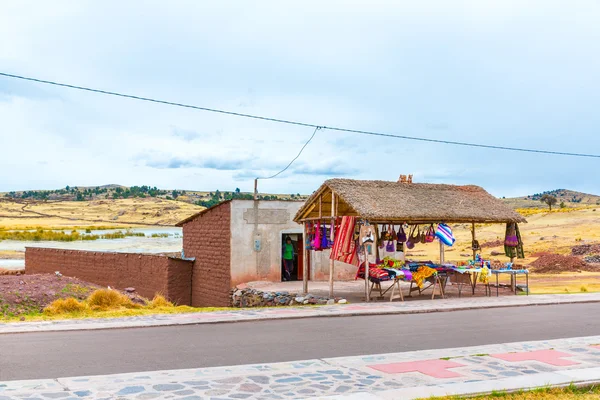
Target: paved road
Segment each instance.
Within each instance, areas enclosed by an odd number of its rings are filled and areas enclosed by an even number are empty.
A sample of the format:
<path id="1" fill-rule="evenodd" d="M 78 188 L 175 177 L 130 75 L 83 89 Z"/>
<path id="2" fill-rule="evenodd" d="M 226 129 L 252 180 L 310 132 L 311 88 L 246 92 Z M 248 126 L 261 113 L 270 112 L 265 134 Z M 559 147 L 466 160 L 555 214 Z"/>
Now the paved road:
<path id="1" fill-rule="evenodd" d="M 10 334 L 0 335 L 0 381 L 9 380 L 108 374 L 115 373 L 288 361 L 327 357 L 345 356 L 467 346 L 511 342 L 600 335 L 599 304 L 573 304 L 402 315 L 318 318 L 220 324 L 108 330 Z"/>

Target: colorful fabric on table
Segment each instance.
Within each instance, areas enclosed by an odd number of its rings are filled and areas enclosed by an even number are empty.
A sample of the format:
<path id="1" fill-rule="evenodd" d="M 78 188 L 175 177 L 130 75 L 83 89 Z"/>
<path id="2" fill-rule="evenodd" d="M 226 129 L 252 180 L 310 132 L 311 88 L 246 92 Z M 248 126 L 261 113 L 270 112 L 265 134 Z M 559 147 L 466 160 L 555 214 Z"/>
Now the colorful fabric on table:
<path id="1" fill-rule="evenodd" d="M 357 254 L 357 250 L 356 243 L 353 236 L 354 236 L 356 217 L 350 216 L 343 216 L 339 228 L 336 233 L 333 247 L 331 251 L 330 258 L 347 264 L 358 266 L 359 262 Z"/>
<path id="2" fill-rule="evenodd" d="M 391 276 L 393 275 L 394 278 L 404 278 L 405 276 L 405 271 L 401 270 L 402 269 L 389 268 L 385 268 L 385 269 L 390 275 Z"/>
<path id="3" fill-rule="evenodd" d="M 455 240 L 451 228 L 447 225 L 442 223 L 438 225 L 438 228 L 434 235 L 445 245 L 450 247 L 454 244 Z"/>
<path id="4" fill-rule="evenodd" d="M 369 264 L 369 280 L 376 282 L 387 281 L 392 279 L 387 271 L 376 266 Z M 364 279 L 365 275 L 365 268 L 362 264 L 358 269 L 355 279 L 359 278 Z"/>
<path id="5" fill-rule="evenodd" d="M 438 273 L 435 269 L 425 266 L 420 266 L 416 272 L 412 274 L 412 279 L 415 283 L 420 289 L 423 287 L 423 282 L 428 278 Z"/>

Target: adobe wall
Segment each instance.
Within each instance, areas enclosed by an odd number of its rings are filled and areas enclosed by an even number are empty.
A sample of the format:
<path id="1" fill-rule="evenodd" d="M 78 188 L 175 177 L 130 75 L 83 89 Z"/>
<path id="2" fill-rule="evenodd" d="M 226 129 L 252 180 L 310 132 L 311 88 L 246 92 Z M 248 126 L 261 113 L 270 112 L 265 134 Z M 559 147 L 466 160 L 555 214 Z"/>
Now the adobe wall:
<path id="1" fill-rule="evenodd" d="M 233 200 L 231 204 L 231 277 L 233 286 L 243 283 L 260 280 L 276 282 L 281 281 L 282 245 L 282 234 L 303 234 L 303 226 L 293 221 L 294 216 L 304 203 L 300 201 L 257 201 L 256 208 L 253 200 Z M 322 281 L 329 279 L 329 249 L 321 252 L 308 252 L 311 259 L 311 267 L 310 280 Z M 334 280 L 349 280 L 354 279 L 356 272 L 356 267 L 342 263 L 336 262 Z M 255 251 L 255 243 L 258 239 L 261 250 Z"/>
<path id="2" fill-rule="evenodd" d="M 231 302 L 230 291 L 232 287 L 230 270 L 231 260 L 231 201 L 218 206 L 199 216 L 183 225 L 183 250 L 186 258 L 195 258 L 191 279 L 192 283 L 192 306 L 200 307 L 211 306 L 229 306 Z"/>
<path id="3" fill-rule="evenodd" d="M 74 277 L 103 286 L 109 286 L 119 289 L 134 287 L 137 293 L 151 299 L 156 293 L 161 293 L 171 301 L 181 305 L 191 305 L 191 286 L 192 262 L 158 255 L 147 255 L 128 253 L 115 253 L 28 247 L 25 253 L 25 270 L 26 274 L 49 273 L 53 274 L 57 271 L 66 276 Z"/>

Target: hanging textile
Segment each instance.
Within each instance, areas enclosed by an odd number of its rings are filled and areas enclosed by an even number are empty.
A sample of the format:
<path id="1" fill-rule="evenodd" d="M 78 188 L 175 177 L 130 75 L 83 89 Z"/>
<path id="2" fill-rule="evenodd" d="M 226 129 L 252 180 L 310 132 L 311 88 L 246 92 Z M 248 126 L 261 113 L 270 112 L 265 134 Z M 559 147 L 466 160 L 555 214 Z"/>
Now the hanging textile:
<path id="1" fill-rule="evenodd" d="M 512 258 L 516 258 L 521 259 L 525 258 L 524 253 L 523 244 L 518 226 L 518 224 L 514 223 L 507 223 L 506 228 L 505 239 L 505 243 L 504 247 L 506 256 Z M 514 236 L 516 236 L 516 243 L 514 240 Z M 515 242 L 517 246 L 512 246 Z"/>
<path id="2" fill-rule="evenodd" d="M 359 261 L 357 255 L 356 243 L 354 239 L 354 233 L 355 229 L 356 217 L 350 216 L 344 216 L 336 233 L 334 240 L 334 244 L 331 251 L 330 258 L 341 262 L 357 266 L 359 265 Z"/>

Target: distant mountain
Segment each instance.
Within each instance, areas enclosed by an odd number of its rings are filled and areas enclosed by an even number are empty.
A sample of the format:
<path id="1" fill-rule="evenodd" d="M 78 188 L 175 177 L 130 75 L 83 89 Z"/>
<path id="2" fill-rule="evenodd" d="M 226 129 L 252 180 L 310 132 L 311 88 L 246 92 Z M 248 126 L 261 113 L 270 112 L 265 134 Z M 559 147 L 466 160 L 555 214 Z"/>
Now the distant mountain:
<path id="1" fill-rule="evenodd" d="M 170 200 L 177 200 L 206 207 L 209 207 L 225 200 L 236 199 L 253 199 L 253 193 L 241 192 L 239 188 L 232 191 L 223 191 L 217 190 L 210 192 L 160 189 L 146 185 L 129 187 L 115 184 L 83 187 L 70 186 L 54 190 L 35 190 L 13 191 L 5 193 L 0 193 L 0 198 L 9 199 L 16 201 L 84 201 L 138 198 L 156 198 Z M 302 200 L 307 197 L 299 194 L 271 194 L 259 193 L 258 198 L 262 200 Z"/>
<path id="2" fill-rule="evenodd" d="M 545 193 L 556 197 L 558 201 L 558 205 L 563 201 L 567 207 L 574 207 L 592 205 L 600 205 L 600 196 L 598 195 L 584 193 L 566 189 L 557 189 L 553 190 L 521 197 L 502 199 L 514 208 L 531 208 L 544 207 L 540 201 L 541 198 Z"/>

